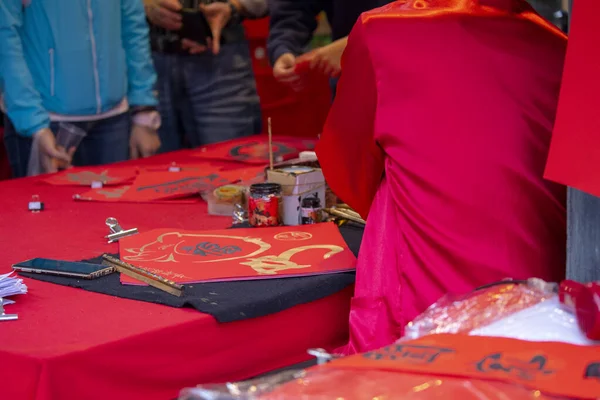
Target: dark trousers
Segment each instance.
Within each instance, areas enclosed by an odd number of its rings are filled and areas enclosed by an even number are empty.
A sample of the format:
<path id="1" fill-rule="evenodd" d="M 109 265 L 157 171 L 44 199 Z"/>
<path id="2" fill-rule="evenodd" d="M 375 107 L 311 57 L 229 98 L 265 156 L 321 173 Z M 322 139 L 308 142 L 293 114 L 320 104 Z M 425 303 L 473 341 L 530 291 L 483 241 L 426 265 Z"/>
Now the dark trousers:
<path id="1" fill-rule="evenodd" d="M 162 145 L 160 152 L 177 150 L 183 147 L 197 147 L 208 144 L 251 135 L 261 131 L 261 111 L 247 41 L 224 44 L 219 54 L 215 55 L 208 51 L 199 55 L 159 53 L 154 51 L 153 58 L 158 77 L 156 88 L 159 95 L 159 107 L 162 123 L 159 133 Z"/>
<path id="2" fill-rule="evenodd" d="M 124 113 L 113 117 L 97 121 L 72 123 L 87 132 L 87 136 L 83 140 L 74 154 L 73 165 L 78 166 L 91 166 L 123 161 L 129 159 L 129 142 L 131 122 L 130 113 Z M 8 118 L 5 118 L 5 125 L 4 140 L 13 177 L 23 177 L 27 175 L 28 166 L 32 143 L 32 138 L 19 135 Z M 59 123 L 52 123 L 50 127 L 55 134 L 58 130 Z"/>

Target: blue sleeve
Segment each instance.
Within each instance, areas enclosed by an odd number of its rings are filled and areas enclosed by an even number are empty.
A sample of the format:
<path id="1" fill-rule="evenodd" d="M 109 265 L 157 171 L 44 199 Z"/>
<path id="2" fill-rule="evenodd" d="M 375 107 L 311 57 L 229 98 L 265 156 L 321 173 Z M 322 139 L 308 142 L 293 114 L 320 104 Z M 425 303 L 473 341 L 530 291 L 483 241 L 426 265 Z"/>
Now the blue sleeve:
<path id="1" fill-rule="evenodd" d="M 323 9 L 322 0 L 269 0 L 270 29 L 267 47 L 271 63 L 274 63 L 283 54 L 288 52 L 297 55 L 301 54 L 309 42 L 317 25 L 316 17 Z"/>
<path id="2" fill-rule="evenodd" d="M 19 134 L 26 136 L 31 136 L 39 130 L 49 126 L 50 122 L 49 116 L 43 106 L 41 97 L 35 86 L 24 56 L 21 38 L 18 31 L 21 27 L 23 22 L 22 0 L 1 0 L 0 5 L 0 85 L 3 95 L 7 114 Z"/>
<path id="3" fill-rule="evenodd" d="M 128 85 L 128 101 L 130 105 L 137 106 L 154 106 L 158 104 L 157 99 L 154 93 L 154 87 L 156 80 L 156 74 L 153 66 L 150 49 L 149 32 L 142 0 L 121 0 L 122 14 L 122 40 L 126 57 Z"/>

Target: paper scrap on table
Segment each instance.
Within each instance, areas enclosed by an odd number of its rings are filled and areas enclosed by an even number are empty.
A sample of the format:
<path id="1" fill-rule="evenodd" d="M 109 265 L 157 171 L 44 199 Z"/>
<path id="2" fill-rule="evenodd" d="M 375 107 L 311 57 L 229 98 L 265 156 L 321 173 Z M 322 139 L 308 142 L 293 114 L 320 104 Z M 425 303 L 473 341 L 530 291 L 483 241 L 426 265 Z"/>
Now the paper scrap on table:
<path id="1" fill-rule="evenodd" d="M 14 274 L 14 272 L 10 272 L 2 275 L 0 275 L 0 298 L 2 298 L 27 293 L 27 286 L 23 283 L 23 279 L 17 278 Z"/>

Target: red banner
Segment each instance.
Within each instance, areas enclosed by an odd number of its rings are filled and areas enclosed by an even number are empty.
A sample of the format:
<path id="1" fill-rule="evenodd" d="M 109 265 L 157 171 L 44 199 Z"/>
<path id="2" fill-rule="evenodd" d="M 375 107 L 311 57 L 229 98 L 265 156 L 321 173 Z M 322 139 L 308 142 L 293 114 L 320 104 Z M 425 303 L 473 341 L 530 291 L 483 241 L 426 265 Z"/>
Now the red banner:
<path id="1" fill-rule="evenodd" d="M 580 189 L 596 196 L 600 196 L 600 180 L 598 173 L 600 166 L 600 117 L 598 111 L 600 104 L 600 80 L 597 75 L 600 70 L 600 54 L 597 50 L 600 39 L 600 31 L 598 27 L 598 14 L 600 10 L 600 2 L 596 0 L 578 0 L 574 6 L 565 64 L 562 80 L 558 110 L 555 122 L 551 147 L 544 177 L 560 183 Z"/>
<path id="2" fill-rule="evenodd" d="M 363 370 L 383 370 L 433 375 L 440 377 L 459 377 L 480 380 L 500 381 L 519 385 L 548 394 L 577 398 L 591 399 L 600 396 L 600 346 L 580 346 L 563 343 L 549 342 L 534 342 L 503 338 L 468 336 L 457 334 L 441 334 L 425 336 L 419 339 L 396 344 L 374 351 L 337 360 L 327 364 L 326 368 L 349 368 Z"/>

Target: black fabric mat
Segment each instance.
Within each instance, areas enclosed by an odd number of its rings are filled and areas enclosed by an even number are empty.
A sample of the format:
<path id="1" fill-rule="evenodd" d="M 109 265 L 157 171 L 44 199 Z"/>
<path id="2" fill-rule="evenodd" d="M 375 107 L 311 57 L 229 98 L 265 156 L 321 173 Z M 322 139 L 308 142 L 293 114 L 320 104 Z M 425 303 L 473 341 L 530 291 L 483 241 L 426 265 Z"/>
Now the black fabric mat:
<path id="1" fill-rule="evenodd" d="M 212 315 L 219 322 L 230 322 L 269 315 L 295 306 L 317 300 L 334 294 L 354 283 L 355 277 L 354 272 L 327 275 L 245 281 L 204 283 L 185 286 L 184 295 L 178 298 L 150 286 L 141 286 L 121 285 L 118 273 L 92 280 L 84 280 L 46 275 L 24 273 L 20 274 L 33 279 L 123 298 L 155 303 L 175 307 L 191 307 L 204 313 Z M 357 256 L 364 230 L 352 227 L 341 227 L 340 231 L 351 250 Z M 100 258 L 85 261 L 100 263 Z"/>

